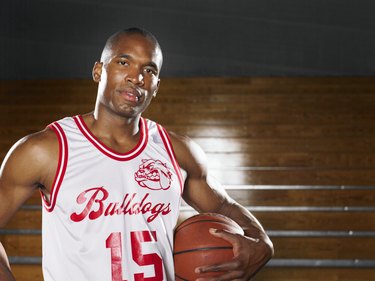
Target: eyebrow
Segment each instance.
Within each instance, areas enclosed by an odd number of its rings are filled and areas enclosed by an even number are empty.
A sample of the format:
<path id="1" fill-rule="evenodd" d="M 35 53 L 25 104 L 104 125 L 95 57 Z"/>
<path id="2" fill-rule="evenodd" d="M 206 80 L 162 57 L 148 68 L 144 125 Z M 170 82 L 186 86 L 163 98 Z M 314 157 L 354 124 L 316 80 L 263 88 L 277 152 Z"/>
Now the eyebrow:
<path id="1" fill-rule="evenodd" d="M 151 61 L 147 63 L 146 62 L 145 66 L 149 66 L 154 68 L 158 71 L 159 71 L 158 66 L 153 62 Z M 117 57 L 122 58 L 123 58 L 131 60 L 132 58 L 132 56 L 128 54 L 122 54 Z"/>
<path id="2" fill-rule="evenodd" d="M 122 54 L 117 57 L 123 58 L 130 59 L 131 59 L 131 56 L 127 54 Z"/>

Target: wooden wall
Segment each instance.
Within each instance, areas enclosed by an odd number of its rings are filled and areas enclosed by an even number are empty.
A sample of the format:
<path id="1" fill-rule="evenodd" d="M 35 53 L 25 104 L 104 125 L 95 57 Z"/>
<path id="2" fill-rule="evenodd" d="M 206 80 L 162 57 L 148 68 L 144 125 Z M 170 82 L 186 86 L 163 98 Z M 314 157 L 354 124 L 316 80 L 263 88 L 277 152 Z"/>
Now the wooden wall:
<path id="1" fill-rule="evenodd" d="M 254 279 L 258 281 L 331 280 L 372 280 L 375 275 L 375 110 L 375 78 L 368 77 L 316 78 L 168 78 L 162 79 L 161 89 L 145 116 L 156 120 L 170 130 L 191 136 L 206 151 L 212 173 L 226 186 L 228 193 L 257 216 L 270 234 L 275 244 L 275 259 Z M 91 111 L 96 98 L 96 85 L 89 81 L 81 80 L 55 81 L 0 81 L 0 154 L 1 160 L 14 142 L 23 136 L 41 129 L 50 122 L 63 117 Z M 36 193 L 0 233 L 0 238 L 12 258 L 14 270 L 20 280 L 41 280 L 40 265 L 40 200 Z M 188 216 L 195 212 L 184 205 L 182 216 Z"/>

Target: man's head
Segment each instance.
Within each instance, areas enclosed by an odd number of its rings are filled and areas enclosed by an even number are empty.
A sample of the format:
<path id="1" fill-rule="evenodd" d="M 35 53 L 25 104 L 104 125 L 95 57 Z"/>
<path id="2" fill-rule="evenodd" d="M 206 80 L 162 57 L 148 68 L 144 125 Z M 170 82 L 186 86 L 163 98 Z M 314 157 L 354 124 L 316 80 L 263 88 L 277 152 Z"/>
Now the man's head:
<path id="1" fill-rule="evenodd" d="M 159 76 L 163 60 L 161 48 L 156 38 L 149 32 L 143 29 L 137 28 L 130 28 L 117 32 L 109 37 L 102 52 L 100 62 L 96 62 L 93 69 L 93 80 L 99 83 L 98 90 L 98 104 L 96 105 L 115 113 L 130 118 L 140 115 L 147 107 L 158 90 L 160 81 Z"/>
<path id="2" fill-rule="evenodd" d="M 127 35 L 140 35 L 154 43 L 157 48 L 160 52 L 162 56 L 162 53 L 161 48 L 155 36 L 150 32 L 144 29 L 136 27 L 133 27 L 122 30 L 121 30 L 115 33 L 108 38 L 102 52 L 100 61 L 103 62 L 107 61 L 110 57 L 112 48 L 117 44 L 118 44 L 120 38 Z M 161 64 L 160 67 L 161 69 Z"/>

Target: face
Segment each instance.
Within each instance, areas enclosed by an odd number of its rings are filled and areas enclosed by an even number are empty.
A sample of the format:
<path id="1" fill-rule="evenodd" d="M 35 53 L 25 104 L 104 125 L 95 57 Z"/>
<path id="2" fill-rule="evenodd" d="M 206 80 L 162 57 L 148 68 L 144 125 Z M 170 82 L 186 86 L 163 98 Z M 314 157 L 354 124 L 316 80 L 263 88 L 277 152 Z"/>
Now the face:
<path id="1" fill-rule="evenodd" d="M 147 108 L 158 89 L 160 81 L 159 74 L 162 62 L 162 54 L 160 48 L 156 46 L 153 41 L 139 34 L 122 34 L 112 45 L 105 54 L 103 61 L 94 65 L 93 72 L 94 81 L 99 82 L 97 106 L 109 113 L 118 115 L 127 118 L 133 118 L 138 116 Z"/>

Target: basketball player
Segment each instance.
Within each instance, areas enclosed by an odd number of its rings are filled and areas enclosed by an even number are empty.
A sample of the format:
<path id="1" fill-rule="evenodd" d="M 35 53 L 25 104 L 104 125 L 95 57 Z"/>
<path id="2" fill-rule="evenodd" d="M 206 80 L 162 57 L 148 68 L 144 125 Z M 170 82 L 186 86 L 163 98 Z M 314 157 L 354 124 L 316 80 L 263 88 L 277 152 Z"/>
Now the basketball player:
<path id="1" fill-rule="evenodd" d="M 63 119 L 51 124 L 43 131 L 27 136 L 14 145 L 3 162 L 0 181 L 0 225 L 3 226 L 22 204 L 38 189 L 42 193 L 43 215 L 43 273 L 45 281 L 91 281 L 174 280 L 172 249 L 174 228 L 178 219 L 181 197 L 199 212 L 216 212 L 231 217 L 243 227 L 246 236 L 235 235 L 224 231 L 212 230 L 212 235 L 223 238 L 233 244 L 235 258 L 228 263 L 200 266 L 196 272 L 223 271 L 222 275 L 216 278 L 199 280 L 249 280 L 273 255 L 272 243 L 255 217 L 229 197 L 207 174 L 207 168 L 203 152 L 192 140 L 167 131 L 160 125 L 140 117 L 156 95 L 160 84 L 159 76 L 162 64 L 162 51 L 155 37 L 147 31 L 135 27 L 115 33 L 107 40 L 99 62 L 94 65 L 92 75 L 98 86 L 97 100 L 93 112 Z M 15 280 L 10 275 L 9 265 L 2 250 L 0 272 L 1 280 Z"/>

